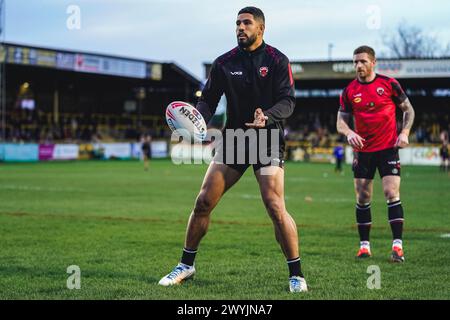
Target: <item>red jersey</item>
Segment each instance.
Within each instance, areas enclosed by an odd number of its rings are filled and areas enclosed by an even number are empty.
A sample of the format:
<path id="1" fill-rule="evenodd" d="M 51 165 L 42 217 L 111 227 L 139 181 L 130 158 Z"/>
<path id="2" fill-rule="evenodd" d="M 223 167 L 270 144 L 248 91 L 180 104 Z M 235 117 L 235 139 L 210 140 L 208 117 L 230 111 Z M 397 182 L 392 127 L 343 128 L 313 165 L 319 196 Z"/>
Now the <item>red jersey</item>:
<path id="1" fill-rule="evenodd" d="M 394 147 L 397 138 L 396 115 L 396 106 L 405 101 L 407 97 L 397 80 L 382 75 L 376 74 L 375 80 L 367 83 L 363 83 L 356 79 L 351 82 L 343 91 L 340 97 L 340 112 L 353 114 L 354 120 L 355 132 L 366 140 L 363 148 L 355 151 L 364 152 L 374 152 Z"/>

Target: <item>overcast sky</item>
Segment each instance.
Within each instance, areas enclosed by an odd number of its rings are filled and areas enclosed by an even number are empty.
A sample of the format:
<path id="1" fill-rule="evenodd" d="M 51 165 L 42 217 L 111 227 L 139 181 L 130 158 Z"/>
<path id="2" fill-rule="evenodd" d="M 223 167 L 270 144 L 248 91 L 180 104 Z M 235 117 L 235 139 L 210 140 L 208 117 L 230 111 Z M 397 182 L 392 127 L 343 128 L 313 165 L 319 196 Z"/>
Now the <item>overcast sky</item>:
<path id="1" fill-rule="evenodd" d="M 313 1 L 276 1 L 154 0 L 6 0 L 6 22 L 3 39 L 11 42 L 132 57 L 155 61 L 174 61 L 198 78 L 203 79 L 203 62 L 210 62 L 236 45 L 235 33 L 235 21 L 238 10 L 247 5 L 259 6 L 264 12 L 266 17 L 265 41 L 283 52 L 292 60 L 315 60 L 328 58 L 328 44 L 333 43 L 332 58 L 351 58 L 352 49 L 362 44 L 374 46 L 380 52 L 382 48 L 382 36 L 392 30 L 402 21 L 415 25 L 438 38 L 444 43 L 450 42 L 450 2 L 442 0 L 416 0 L 332 1 L 317 0 Z M 67 12 L 72 4 L 79 8 L 80 28 L 73 22 L 78 15 L 73 11 Z"/>

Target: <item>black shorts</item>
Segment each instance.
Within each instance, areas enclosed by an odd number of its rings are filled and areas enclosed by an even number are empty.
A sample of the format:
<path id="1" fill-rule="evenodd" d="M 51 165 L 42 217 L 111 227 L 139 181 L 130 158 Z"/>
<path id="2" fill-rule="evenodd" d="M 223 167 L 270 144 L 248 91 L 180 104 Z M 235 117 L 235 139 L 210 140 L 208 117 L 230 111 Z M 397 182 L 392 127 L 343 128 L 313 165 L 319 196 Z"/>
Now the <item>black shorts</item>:
<path id="1" fill-rule="evenodd" d="M 377 168 L 379 172 L 381 178 L 385 176 L 393 175 L 394 176 L 400 176 L 401 167 L 400 162 L 398 150 L 397 148 L 392 148 L 373 152 L 354 152 L 354 157 L 352 169 L 354 173 L 354 178 L 373 179 Z"/>
<path id="2" fill-rule="evenodd" d="M 252 139 L 247 140 L 241 145 L 234 143 L 227 145 L 222 139 L 215 150 L 215 154 L 213 160 L 215 162 L 224 164 L 236 170 L 241 173 L 243 173 L 247 170 L 249 166 L 253 166 L 253 171 L 255 172 L 264 167 L 273 166 L 284 168 L 284 154 L 285 144 L 284 139 L 280 139 L 277 143 L 273 145 L 269 136 L 263 148 L 260 148 L 260 144 L 259 141 L 260 137 L 259 135 L 252 140 Z"/>
<path id="3" fill-rule="evenodd" d="M 143 156 L 147 157 L 145 158 L 150 158 L 151 156 L 151 150 L 143 150 Z"/>
<path id="4" fill-rule="evenodd" d="M 225 164 L 228 166 L 241 173 L 242 174 L 247 170 L 250 165 L 252 165 L 254 173 L 255 172 L 264 167 L 272 166 L 276 166 L 284 169 L 284 160 L 280 158 L 275 158 L 277 159 L 272 159 L 272 161 L 268 163 L 256 162 L 258 163 L 252 164 L 247 163 L 245 164 Z"/>

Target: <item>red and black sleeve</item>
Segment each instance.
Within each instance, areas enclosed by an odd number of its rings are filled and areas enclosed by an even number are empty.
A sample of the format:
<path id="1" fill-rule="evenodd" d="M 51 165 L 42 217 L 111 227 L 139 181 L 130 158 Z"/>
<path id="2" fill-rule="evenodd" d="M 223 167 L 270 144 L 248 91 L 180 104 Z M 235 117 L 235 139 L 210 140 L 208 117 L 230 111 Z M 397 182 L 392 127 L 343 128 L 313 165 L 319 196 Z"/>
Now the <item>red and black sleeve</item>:
<path id="1" fill-rule="evenodd" d="M 339 111 L 345 113 L 352 113 L 353 110 L 351 102 L 349 101 L 347 91 L 348 93 L 348 87 L 346 87 L 343 91 L 340 96 L 340 106 Z"/>
<path id="2" fill-rule="evenodd" d="M 394 79 L 391 79 L 392 95 L 392 99 L 396 105 L 398 105 L 404 102 L 407 98 L 407 97 L 404 91 L 398 81 Z"/>

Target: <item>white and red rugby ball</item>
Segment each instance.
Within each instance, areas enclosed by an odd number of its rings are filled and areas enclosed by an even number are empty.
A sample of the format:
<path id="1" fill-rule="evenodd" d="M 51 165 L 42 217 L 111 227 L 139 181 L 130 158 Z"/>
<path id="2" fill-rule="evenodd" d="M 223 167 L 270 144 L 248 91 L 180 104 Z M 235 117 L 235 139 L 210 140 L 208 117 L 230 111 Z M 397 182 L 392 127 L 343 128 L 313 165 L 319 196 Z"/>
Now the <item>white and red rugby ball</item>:
<path id="1" fill-rule="evenodd" d="M 167 123 L 171 130 L 180 136 L 185 137 L 188 133 L 194 141 L 202 141 L 206 138 L 207 132 L 207 126 L 205 121 L 203 117 L 199 111 L 193 106 L 188 103 L 181 101 L 174 101 L 169 104 L 166 109 L 166 119 Z"/>

